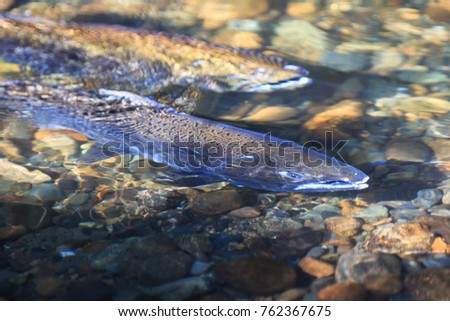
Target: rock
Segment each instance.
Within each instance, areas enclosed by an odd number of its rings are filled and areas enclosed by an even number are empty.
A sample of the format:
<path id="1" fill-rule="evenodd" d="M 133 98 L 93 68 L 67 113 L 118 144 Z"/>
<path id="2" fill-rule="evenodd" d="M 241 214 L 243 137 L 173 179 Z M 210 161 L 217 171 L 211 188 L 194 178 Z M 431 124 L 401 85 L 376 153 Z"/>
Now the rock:
<path id="1" fill-rule="evenodd" d="M 350 132 L 354 133 L 354 131 L 362 128 L 361 118 L 364 112 L 364 104 L 361 102 L 353 100 L 344 100 L 334 105 L 329 107 L 324 111 L 317 114 L 312 118 L 303 124 L 304 129 L 323 138 L 323 134 L 327 131 L 333 131 L 333 135 L 339 139 L 343 139 L 351 137 Z"/>
<path id="2" fill-rule="evenodd" d="M 431 246 L 432 250 L 433 253 L 446 254 L 450 254 L 450 245 L 444 242 L 443 238 L 441 237 L 436 237 Z"/>
<path id="3" fill-rule="evenodd" d="M 431 252 L 431 247 L 433 240 L 433 234 L 425 224 L 413 223 L 408 223 L 406 224 L 399 224 L 382 226 L 373 231 L 365 244 L 367 250 L 374 253 L 384 253 L 404 255 L 419 253 L 427 253 Z"/>
<path id="4" fill-rule="evenodd" d="M 230 30 L 239 31 L 243 31 L 260 32 L 261 30 L 261 26 L 259 22 L 255 20 L 249 19 L 234 19 L 227 21 L 226 27 Z"/>
<path id="5" fill-rule="evenodd" d="M 442 199 L 442 203 L 446 205 L 450 205 L 450 189 L 445 189 L 444 192 Z"/>
<path id="6" fill-rule="evenodd" d="M 316 4 L 312 1 L 302 2 L 290 1 L 287 6 L 286 10 L 286 14 L 290 16 L 296 17 L 300 17 L 306 15 L 312 14 L 316 12 L 317 8 Z"/>
<path id="7" fill-rule="evenodd" d="M 289 120 L 299 115 L 300 110 L 296 108 L 281 106 L 268 106 L 251 113 L 249 115 L 244 117 L 240 120 L 247 122 L 280 122 L 285 120 Z"/>
<path id="8" fill-rule="evenodd" d="M 255 32 L 249 31 L 240 31 L 224 30 L 217 35 L 209 39 L 216 43 L 223 44 L 236 47 L 256 49 L 260 49 L 262 45 L 263 41 L 260 35 Z"/>
<path id="9" fill-rule="evenodd" d="M 401 279 L 399 275 L 391 274 L 385 274 L 378 277 L 368 280 L 364 285 L 366 289 L 370 291 L 373 294 L 378 297 L 385 297 L 393 295 L 400 292 L 402 290 L 403 286 Z"/>
<path id="10" fill-rule="evenodd" d="M 419 141 L 397 140 L 390 141 L 386 146 L 385 155 L 386 160 L 394 160 L 404 162 L 417 162 L 421 163 L 430 160 L 432 155 L 432 151 L 425 145 Z"/>
<path id="11" fill-rule="evenodd" d="M 354 218 L 341 216 L 339 217 L 334 217 L 328 218 L 324 221 L 327 229 L 339 236 L 346 237 L 350 237 L 356 235 L 359 231 L 360 227 L 362 226 L 361 222 Z"/>
<path id="12" fill-rule="evenodd" d="M 205 273 L 211 268 L 212 264 L 212 263 L 205 262 L 201 261 L 195 261 L 191 267 L 190 272 L 190 274 L 195 275 L 200 275 Z"/>
<path id="13" fill-rule="evenodd" d="M 348 282 L 365 284 L 370 283 L 374 284 L 382 282 L 381 280 L 389 275 L 399 277 L 401 272 L 401 263 L 395 256 L 382 254 L 374 254 L 363 252 L 349 252 L 343 254 L 338 261 L 336 269 L 335 277 L 338 282 Z"/>
<path id="14" fill-rule="evenodd" d="M 408 275 L 405 280 L 405 286 L 409 293 L 417 300 L 429 300 L 450 301 L 450 268 L 444 269 L 427 269 L 414 272 Z"/>
<path id="15" fill-rule="evenodd" d="M 317 300 L 324 301 L 358 301 L 365 300 L 367 296 L 367 292 L 363 285 L 355 283 L 345 282 L 340 282 L 328 286 L 320 290 L 317 294 Z"/>
<path id="16" fill-rule="evenodd" d="M 59 288 L 64 284 L 63 280 L 55 277 L 41 277 L 34 280 L 35 288 L 34 288 L 37 294 L 42 297 L 47 298 L 53 297 L 56 293 Z"/>
<path id="17" fill-rule="evenodd" d="M 367 208 L 360 211 L 353 215 L 354 218 L 360 218 L 366 222 L 367 223 L 374 223 L 382 220 L 387 218 L 389 216 L 388 213 L 388 209 L 385 207 L 381 205 L 377 204 L 372 204 L 374 205 L 371 205 Z"/>
<path id="18" fill-rule="evenodd" d="M 168 283 L 158 286 L 150 288 L 140 287 L 143 293 L 151 297 L 154 297 L 160 300 L 170 301 L 177 300 L 188 300 L 195 297 L 209 292 L 211 288 L 210 282 L 206 278 L 202 277 L 190 277 L 192 278 L 187 278 Z"/>
<path id="19" fill-rule="evenodd" d="M 72 300 L 92 301 L 107 300 L 112 296 L 112 290 L 111 286 L 100 280 L 90 279 L 85 279 L 83 280 L 78 280 L 74 281 L 69 284 L 68 289 L 69 299 Z"/>
<path id="20" fill-rule="evenodd" d="M 239 209 L 231 211 L 229 214 L 231 216 L 245 218 L 253 218 L 257 217 L 261 215 L 260 211 L 256 208 L 252 207 L 244 207 Z"/>
<path id="21" fill-rule="evenodd" d="M 440 190 L 436 189 L 427 189 L 423 190 L 420 190 L 417 194 L 417 198 L 413 200 L 412 199 L 412 204 L 417 207 L 419 208 L 423 208 L 427 209 L 437 204 L 442 200 L 443 194 Z"/>
<path id="22" fill-rule="evenodd" d="M 50 181 L 52 179 L 47 175 L 38 170 L 29 171 L 28 169 L 22 166 L 14 164 L 3 158 L 0 161 L 0 179 L 7 180 L 15 182 L 37 184 Z"/>
<path id="23" fill-rule="evenodd" d="M 447 113 L 447 114 L 437 117 L 433 119 L 429 119 L 426 121 L 427 131 L 427 135 L 432 137 L 441 138 L 450 138 L 450 113 Z"/>
<path id="24" fill-rule="evenodd" d="M 43 137 L 41 140 L 37 140 L 35 145 L 33 146 L 33 150 L 37 152 L 41 152 L 48 148 L 59 151 L 63 157 L 67 158 L 74 155 L 78 152 L 78 145 L 75 140 L 68 136 L 58 134 L 60 135 L 54 136 L 51 135 Z"/>
<path id="25" fill-rule="evenodd" d="M 446 217 L 450 218 L 450 209 L 444 208 L 436 208 L 434 207 L 430 209 L 431 213 L 431 215 L 435 216 L 439 216 Z"/>
<path id="26" fill-rule="evenodd" d="M 222 263 L 215 267 L 214 272 L 215 277 L 222 282 L 238 290 L 257 295 L 269 294 L 282 291 L 293 286 L 296 280 L 296 273 L 293 267 L 283 260 L 275 260 L 265 257 L 252 257 L 242 259 L 229 261 Z"/>
<path id="27" fill-rule="evenodd" d="M 7 180 L 0 179 L 0 195 L 8 193 L 11 189 L 14 184 L 14 182 Z"/>
<path id="28" fill-rule="evenodd" d="M 310 249 L 306 255 L 307 256 L 317 259 L 324 255 L 326 251 L 325 251 L 324 247 L 320 246 L 316 246 L 311 249 Z"/>
<path id="29" fill-rule="evenodd" d="M 326 33 L 309 22 L 303 20 L 293 19 L 286 20 L 282 20 L 279 24 L 275 26 L 275 35 L 272 40 L 272 44 L 273 46 L 296 56 L 301 59 L 302 58 L 308 61 L 318 62 L 324 54 L 328 46 L 329 41 Z"/>
<path id="30" fill-rule="evenodd" d="M 209 239 L 206 234 L 200 234 L 184 234 L 176 238 L 176 242 L 179 248 L 193 255 L 196 259 L 203 260 L 207 259 L 207 255 L 213 251 L 213 245 Z"/>
<path id="31" fill-rule="evenodd" d="M 390 215 L 398 221 L 399 220 L 403 220 L 410 221 L 417 216 L 426 215 L 428 214 L 424 211 L 419 209 L 403 208 L 405 209 L 396 209 L 390 210 Z"/>
<path id="32" fill-rule="evenodd" d="M 431 18 L 433 20 L 448 23 L 450 22 L 450 12 L 449 5 L 443 1 L 441 2 L 443 3 L 434 3 L 432 2 L 427 4 L 425 11 L 425 14 Z"/>
<path id="33" fill-rule="evenodd" d="M 319 215 L 323 217 L 324 219 L 330 216 L 333 216 L 340 215 L 340 211 L 339 207 L 327 204 L 320 204 L 312 208 L 310 213 L 308 214 L 315 215 Z"/>
<path id="34" fill-rule="evenodd" d="M 413 222 L 418 224 L 425 225 L 425 227 L 429 229 L 430 231 L 431 232 L 435 234 L 440 235 L 448 242 L 450 239 L 450 218 L 448 217 L 430 216 L 426 215 L 428 216 L 421 216 L 416 218 Z"/>
<path id="35" fill-rule="evenodd" d="M 442 114 L 450 112 L 450 102 L 446 100 L 438 98 L 424 96 L 422 97 L 410 97 L 402 99 L 397 102 L 395 107 L 405 112 L 413 113 L 417 114 L 421 113 L 425 113 Z"/>
<path id="36" fill-rule="evenodd" d="M 189 271 L 194 260 L 190 255 L 180 251 L 174 251 L 172 252 L 162 253 L 143 258 L 124 258 L 119 266 L 119 270 L 126 276 L 138 279 L 141 284 L 148 285 L 158 285 L 174 281 L 183 278 Z"/>
<path id="37" fill-rule="evenodd" d="M 353 72 L 365 69 L 369 64 L 369 62 L 367 54 L 363 52 L 359 52 L 341 53 L 333 51 L 329 51 L 321 58 L 320 62 L 325 66 L 338 71 L 345 72 Z"/>
<path id="38" fill-rule="evenodd" d="M 335 267 L 332 264 L 319 260 L 306 256 L 299 261 L 299 267 L 306 273 L 313 276 L 318 278 L 322 278 L 327 277 L 333 275 L 335 271 Z"/>
<path id="39" fill-rule="evenodd" d="M 0 226 L 0 240 L 12 240 L 16 239 L 22 235 L 26 233 L 27 230 L 25 226 L 21 225 L 15 225 L 11 226 Z"/>
<path id="40" fill-rule="evenodd" d="M 21 155 L 20 156 L 20 151 L 18 147 L 13 144 L 10 140 L 4 139 L 0 141 L 0 154 L 3 155 L 9 160 L 16 163 L 21 163 L 25 162 L 25 158 Z"/>
<path id="41" fill-rule="evenodd" d="M 388 48 L 381 51 L 375 52 L 372 58 L 372 64 L 374 69 L 378 71 L 388 71 L 396 69 L 404 63 L 404 56 L 396 50 Z"/>
<path id="42" fill-rule="evenodd" d="M 86 142 L 88 141 L 88 137 L 78 132 L 70 130 L 62 129 L 39 129 L 34 135 L 35 139 L 41 141 L 46 139 L 47 138 L 54 138 L 60 136 L 66 136 L 80 142 Z"/>
<path id="43" fill-rule="evenodd" d="M 0 12 L 6 11 L 7 10 L 12 7 L 12 5 L 17 1 L 15 0 L 2 0 L 2 2 L 0 4 Z"/>
<path id="44" fill-rule="evenodd" d="M 438 161 L 446 162 L 450 162 L 450 140 L 448 139 L 435 139 L 427 142 L 427 146 L 431 148 L 433 151 L 435 156 Z"/>
<path id="45" fill-rule="evenodd" d="M 32 187 L 28 192 L 25 198 L 32 203 L 42 203 L 44 204 L 50 202 L 54 202 L 62 199 L 63 197 L 60 190 L 57 185 L 51 184 L 40 184 Z"/>
<path id="46" fill-rule="evenodd" d="M 188 208 L 193 211 L 206 216 L 212 216 L 221 214 L 237 209 L 241 207 L 243 202 L 241 195 L 235 190 L 221 190 L 213 192 L 205 193 L 200 193 L 196 195 L 189 200 Z"/>
<path id="47" fill-rule="evenodd" d="M 308 291 L 306 289 L 302 288 L 294 288 L 285 291 L 275 296 L 275 300 L 280 301 L 291 301 L 298 300 L 308 293 Z"/>
<path id="48" fill-rule="evenodd" d="M 225 2 L 218 0 L 205 1 L 203 0 L 184 0 L 185 4 L 183 11 L 196 15 L 199 19 L 203 20 L 203 28 L 208 29 L 216 29 L 225 25 L 227 21 L 234 19 L 251 18 L 260 14 L 268 10 L 269 5 L 267 0 L 258 1 L 252 0 L 232 0 Z"/>
<path id="49" fill-rule="evenodd" d="M 345 199 L 339 202 L 339 204 L 342 209 L 342 215 L 345 216 L 351 216 L 355 213 L 364 209 L 365 209 L 365 207 L 359 206 L 356 205 L 353 200 L 347 199 Z"/>
<path id="50" fill-rule="evenodd" d="M 8 296 L 14 291 L 15 287 L 14 281 L 13 283 L 14 278 L 18 277 L 18 274 L 10 271 L 8 270 L 0 269 L 0 296 Z"/>
<path id="51" fill-rule="evenodd" d="M 41 206 L 35 206 L 23 204 L 19 204 L 15 205 L 11 205 L 11 209 L 13 217 L 13 225 L 21 225 L 25 226 L 28 230 L 35 230 L 39 229 L 53 225 L 52 220 L 54 212 L 52 210 L 44 208 Z"/>

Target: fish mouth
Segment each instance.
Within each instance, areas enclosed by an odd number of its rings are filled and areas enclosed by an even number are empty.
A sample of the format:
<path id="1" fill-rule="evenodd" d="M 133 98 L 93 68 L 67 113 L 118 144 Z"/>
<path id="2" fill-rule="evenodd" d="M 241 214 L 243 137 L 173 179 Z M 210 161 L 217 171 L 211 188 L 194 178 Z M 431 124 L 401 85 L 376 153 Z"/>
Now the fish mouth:
<path id="1" fill-rule="evenodd" d="M 314 182 L 302 184 L 296 187 L 293 191 L 300 192 L 324 192 L 341 191 L 360 190 L 364 189 L 368 187 L 367 181 L 369 180 L 369 176 L 365 176 L 364 178 L 358 181 L 352 181 L 354 182 L 349 181 L 339 180 L 319 182 Z"/>
<path id="2" fill-rule="evenodd" d="M 304 87 L 312 83 L 312 79 L 308 77 L 303 76 L 299 77 L 293 78 L 277 82 L 260 84 L 245 88 L 243 88 L 243 91 L 248 92 L 271 92 L 281 90 L 289 90 Z"/>

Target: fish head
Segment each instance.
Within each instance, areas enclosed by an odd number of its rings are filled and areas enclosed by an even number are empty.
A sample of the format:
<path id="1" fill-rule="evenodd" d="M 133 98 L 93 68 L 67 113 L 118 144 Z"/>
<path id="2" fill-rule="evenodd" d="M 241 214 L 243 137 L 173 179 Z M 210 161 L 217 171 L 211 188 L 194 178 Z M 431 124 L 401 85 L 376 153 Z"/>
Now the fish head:
<path id="1" fill-rule="evenodd" d="M 307 77 L 309 73 L 303 68 L 299 66 L 283 63 L 277 64 L 273 63 L 259 64 L 252 63 L 250 64 L 243 64 L 239 66 L 239 72 L 227 74 L 227 75 L 216 79 L 216 82 L 223 91 L 252 92 L 271 92 L 283 90 L 290 90 L 304 87 L 312 83 L 311 78 Z"/>
<path id="2" fill-rule="evenodd" d="M 305 158 L 294 166 L 276 170 L 276 173 L 280 181 L 281 189 L 286 191 L 301 192 L 326 192 L 337 191 L 360 190 L 368 187 L 367 181 L 370 180 L 368 176 L 360 170 L 346 163 L 328 155 L 310 149 L 304 148 L 303 154 L 308 153 L 307 158 Z"/>

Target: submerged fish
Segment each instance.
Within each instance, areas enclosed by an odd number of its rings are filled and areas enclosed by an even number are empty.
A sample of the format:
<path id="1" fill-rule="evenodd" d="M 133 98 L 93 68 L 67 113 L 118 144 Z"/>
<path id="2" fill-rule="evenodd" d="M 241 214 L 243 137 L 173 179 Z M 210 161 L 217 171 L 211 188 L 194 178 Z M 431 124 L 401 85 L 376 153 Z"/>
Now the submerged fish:
<path id="1" fill-rule="evenodd" d="M 0 16 L 0 54 L 12 59 L 21 60 L 41 70 L 54 68 L 73 74 L 75 69 L 81 69 L 79 77 L 111 78 L 113 83 L 125 82 L 137 87 L 138 92 L 154 92 L 170 85 L 193 85 L 218 92 L 231 91 L 254 92 L 269 92 L 303 87 L 311 82 L 307 71 L 301 67 L 290 64 L 279 57 L 266 55 L 249 49 L 238 49 L 191 38 L 186 36 L 169 34 L 119 26 L 58 22 L 37 18 L 21 16 Z M 42 60 L 40 66 L 36 66 L 36 60 Z M 26 49 L 17 51 L 17 46 L 21 46 Z M 46 54 L 41 53 L 46 50 Z"/>
<path id="2" fill-rule="evenodd" d="M 366 188 L 368 177 L 359 170 L 334 158 L 305 147 L 293 142 L 189 115 L 132 93 L 102 90 L 101 97 L 81 91 L 71 91 L 58 88 L 52 88 L 25 82 L 0 82 L 0 108 L 14 108 L 33 121 L 37 127 L 71 129 L 85 134 L 103 144 L 96 160 L 129 152 L 187 172 L 211 176 L 241 186 L 273 191 L 327 191 L 356 190 Z"/>

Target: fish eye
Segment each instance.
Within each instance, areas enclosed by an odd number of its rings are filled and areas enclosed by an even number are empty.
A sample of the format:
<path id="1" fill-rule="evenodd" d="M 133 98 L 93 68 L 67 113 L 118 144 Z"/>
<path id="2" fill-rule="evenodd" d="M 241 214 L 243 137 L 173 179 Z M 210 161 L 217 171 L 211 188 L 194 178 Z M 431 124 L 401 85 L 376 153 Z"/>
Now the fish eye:
<path id="1" fill-rule="evenodd" d="M 299 179 L 303 177 L 304 176 L 300 174 L 295 172 L 289 171 L 280 171 L 282 172 L 278 172 L 282 175 L 286 177 L 288 177 L 294 179 Z"/>

